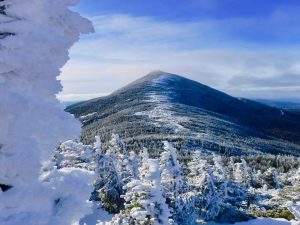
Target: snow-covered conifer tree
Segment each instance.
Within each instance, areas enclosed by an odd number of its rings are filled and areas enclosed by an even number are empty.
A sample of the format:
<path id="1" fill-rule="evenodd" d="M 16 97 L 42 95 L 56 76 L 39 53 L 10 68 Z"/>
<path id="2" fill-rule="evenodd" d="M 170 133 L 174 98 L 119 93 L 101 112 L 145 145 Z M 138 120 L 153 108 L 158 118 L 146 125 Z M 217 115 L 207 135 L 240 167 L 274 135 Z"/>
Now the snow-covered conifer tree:
<path id="1" fill-rule="evenodd" d="M 84 168 L 88 170 L 93 171 L 95 170 L 94 154 L 94 150 L 93 147 L 89 145 L 85 145 L 80 142 L 72 140 L 68 140 L 68 141 L 62 143 L 58 148 L 54 156 L 55 161 L 57 168 L 70 167 Z"/>
<path id="2" fill-rule="evenodd" d="M 112 134 L 112 138 L 110 141 L 109 149 L 108 154 L 112 157 L 115 164 L 116 169 L 120 178 L 122 185 L 124 185 L 130 181 L 134 176 L 134 169 L 130 162 L 128 153 L 125 145 L 122 139 L 116 134 Z"/>
<path id="3" fill-rule="evenodd" d="M 276 188 L 274 189 L 280 188 L 279 177 L 278 179 L 278 174 L 275 168 L 271 167 L 273 168 L 269 168 L 263 175 L 264 183 L 267 187 L 269 189 L 271 189 Z"/>
<path id="4" fill-rule="evenodd" d="M 103 154 L 102 149 L 102 143 L 99 135 L 95 136 L 95 138 L 96 142 L 94 143 L 95 153 L 96 155 L 100 155 Z"/>
<path id="5" fill-rule="evenodd" d="M 300 184 L 300 166 L 296 171 L 292 171 L 294 172 L 287 178 L 285 179 L 288 180 L 292 185 L 297 186 Z"/>
<path id="6" fill-rule="evenodd" d="M 197 219 L 200 215 L 202 208 L 204 204 L 201 190 L 203 185 L 203 177 L 206 172 L 205 169 L 206 169 L 204 163 L 207 163 L 202 159 L 201 154 L 198 150 L 192 154 L 192 156 L 191 160 L 188 164 L 188 167 L 189 171 L 187 175 L 187 183 L 189 188 L 191 192 L 192 201 L 192 205 L 189 206 L 191 206 L 193 218 L 191 219 L 193 220 Z"/>
<path id="7" fill-rule="evenodd" d="M 148 161 L 149 157 L 148 149 L 145 147 L 143 147 L 143 149 L 140 155 L 141 161 L 142 164 L 144 161 Z"/>
<path id="8" fill-rule="evenodd" d="M 184 191 L 183 188 L 183 184 L 182 173 L 181 168 L 177 159 L 177 155 L 176 150 L 168 141 L 164 141 L 164 150 L 161 154 L 160 164 L 161 176 L 161 184 L 163 188 L 168 204 L 172 210 L 173 220 L 177 222 L 183 219 L 184 215 L 180 215 L 185 212 L 181 209 L 184 207 L 180 204 L 184 204 L 181 200 L 181 195 Z"/>
<path id="9" fill-rule="evenodd" d="M 235 169 L 235 165 L 233 157 L 230 157 L 228 164 L 226 168 L 227 172 L 226 173 L 229 180 L 233 180 L 235 179 L 234 174 Z"/>
<path id="10" fill-rule="evenodd" d="M 96 173 L 97 177 L 94 183 L 95 187 L 95 190 L 92 195 L 92 200 L 100 200 L 101 204 L 106 210 L 110 212 L 114 212 L 114 213 L 119 211 L 120 207 L 123 203 L 120 197 L 122 193 L 122 184 L 116 170 L 114 162 L 112 158 L 106 155 L 102 154 L 98 156 Z"/>
<path id="11" fill-rule="evenodd" d="M 234 174 L 235 180 L 235 181 L 241 185 L 242 185 L 242 187 L 246 188 L 246 189 L 250 187 L 251 179 L 251 175 L 249 169 L 245 160 L 243 159 L 241 159 L 241 163 L 236 163 L 236 169 Z"/>
<path id="12" fill-rule="evenodd" d="M 219 214 L 213 217 L 214 220 L 232 222 L 236 219 L 233 217 L 247 218 L 247 215 L 243 212 L 240 211 L 242 206 L 243 207 L 249 206 L 250 202 L 250 195 L 247 190 L 248 186 L 243 186 L 242 188 L 240 184 L 228 179 L 228 175 L 234 177 L 235 173 L 235 166 L 232 157 L 229 162 L 229 167 L 226 171 L 223 163 L 221 155 L 214 155 L 213 160 L 214 164 L 207 167 L 210 177 L 214 186 L 215 192 L 213 191 L 210 192 L 217 201 L 219 206 L 218 207 Z M 245 160 L 242 160 L 241 164 L 247 173 L 244 179 L 250 183 L 250 177 Z M 244 202 L 247 201 L 247 204 Z M 227 170 L 229 173 L 227 174 Z"/>
<path id="13" fill-rule="evenodd" d="M 112 137 L 109 143 L 109 151 L 107 151 L 106 155 L 110 157 L 111 159 L 118 177 L 120 186 L 121 186 L 121 190 L 119 194 L 118 199 L 119 204 L 117 205 L 118 207 L 118 211 L 123 207 L 122 202 L 123 204 L 124 200 L 122 197 L 126 192 L 127 191 L 126 184 L 130 182 L 131 180 L 135 178 L 135 173 L 134 168 L 131 163 L 124 141 L 122 140 L 118 134 L 112 134 Z"/>
<path id="14" fill-rule="evenodd" d="M 96 178 L 94 184 L 95 189 L 94 190 L 91 197 L 91 200 L 96 201 L 100 201 L 100 205 L 106 209 L 107 211 L 115 213 L 119 211 L 123 203 L 123 202 L 120 196 L 123 192 L 121 177 L 119 176 L 118 171 L 116 167 L 116 157 L 114 152 L 110 151 L 104 154 L 101 148 L 101 141 L 99 136 L 96 136 L 96 141 L 94 145 L 95 150 L 96 154 L 96 170 L 95 168 Z"/>
<path id="15" fill-rule="evenodd" d="M 263 186 L 265 183 L 263 178 L 264 176 L 261 170 L 257 170 L 254 174 L 255 184 L 255 188 L 259 188 L 263 187 Z"/>
<path id="16" fill-rule="evenodd" d="M 95 144 L 97 154 L 96 161 L 96 173 L 97 177 L 94 183 L 95 189 L 91 196 L 91 200 L 100 201 L 101 204 L 107 211 L 117 213 L 123 206 L 124 201 L 121 196 L 126 193 L 126 184 L 138 176 L 138 161 L 137 157 L 133 152 L 128 154 L 124 143 L 121 138 L 117 135 L 113 134 L 109 145 L 107 150 L 105 151 L 96 146 L 101 146 L 100 137 L 96 137 L 96 142 Z"/>
<path id="17" fill-rule="evenodd" d="M 227 177 L 223 164 L 222 159 L 220 155 L 214 155 L 213 159 L 214 163 L 213 174 L 215 179 L 215 183 L 219 188 L 219 190 L 218 190 L 221 196 L 226 200 L 228 196 L 228 181 Z"/>
<path id="18" fill-rule="evenodd" d="M 109 143 L 112 148 L 114 148 L 115 152 L 118 154 L 120 154 L 127 155 L 127 151 L 124 141 L 120 138 L 121 137 L 117 134 L 112 133 L 112 135 L 111 139 Z"/>
<path id="19" fill-rule="evenodd" d="M 114 217 L 110 224 L 116 225 L 123 224 L 142 224 L 161 225 L 173 224 L 172 220 L 170 219 L 171 215 L 168 207 L 163 196 L 163 192 L 160 183 L 161 183 L 159 165 L 159 161 L 156 159 L 149 159 L 143 161 L 142 165 L 140 168 L 140 172 L 143 176 L 139 179 L 135 179 L 129 182 L 126 186 L 127 190 L 128 190 L 124 197 L 126 202 L 125 209 L 118 214 Z"/>
<path id="20" fill-rule="evenodd" d="M 68 59 L 68 50 L 79 38 L 80 33 L 89 33 L 92 29 L 91 23 L 68 9 L 78 1 L 68 0 L 0 0 L 0 7 L 0 105 L 0 183 L 2 191 L 0 191 L 0 224 L 63 224 L 70 224 L 76 222 L 89 210 L 86 206 L 86 201 L 89 189 L 87 180 L 91 179 L 91 174 L 81 169 L 67 168 L 57 170 L 49 162 L 59 141 L 65 140 L 77 136 L 80 131 L 80 125 L 72 116 L 65 112 L 55 96 L 62 88 L 57 78 L 60 69 Z"/>
<path id="21" fill-rule="evenodd" d="M 139 171 L 138 171 L 140 163 L 140 160 L 138 156 L 134 151 L 130 151 L 129 154 L 129 162 L 132 167 L 133 171 L 133 177 L 136 178 L 139 176 Z"/>
<path id="22" fill-rule="evenodd" d="M 218 190 L 216 186 L 215 179 L 213 172 L 213 170 L 206 160 L 201 156 L 201 152 L 197 151 L 192 155 L 192 160 L 188 164 L 190 172 L 187 177 L 187 181 L 190 188 L 194 193 L 195 210 L 199 217 L 205 220 L 212 220 L 216 218 L 219 214 L 221 210 L 222 206 L 224 202 L 224 191 L 222 188 Z"/>

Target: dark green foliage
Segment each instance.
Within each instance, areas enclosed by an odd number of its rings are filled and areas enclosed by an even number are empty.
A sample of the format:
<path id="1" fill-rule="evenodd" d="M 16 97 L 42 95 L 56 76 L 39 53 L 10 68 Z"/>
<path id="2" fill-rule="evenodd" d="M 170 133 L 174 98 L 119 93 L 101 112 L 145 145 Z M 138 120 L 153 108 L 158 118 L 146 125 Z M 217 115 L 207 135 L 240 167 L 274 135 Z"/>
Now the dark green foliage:
<path id="1" fill-rule="evenodd" d="M 110 213 L 117 213 L 124 207 L 122 207 L 124 203 L 123 199 L 120 198 L 120 192 L 114 188 L 111 189 L 107 191 L 103 190 L 105 189 L 100 189 L 99 192 L 99 198 L 102 203 L 103 208 L 107 210 Z"/>
<path id="2" fill-rule="evenodd" d="M 258 217 L 278 218 L 282 218 L 286 219 L 290 221 L 295 219 L 294 215 L 289 211 L 287 209 L 277 208 L 273 208 L 265 211 L 259 211 L 255 212 L 255 216 Z"/>
<path id="3" fill-rule="evenodd" d="M 225 223 L 236 223 L 237 221 L 241 222 L 243 221 L 247 221 L 255 218 L 254 216 L 250 215 L 244 211 L 239 210 L 231 205 L 227 205 L 227 207 L 222 210 L 219 215 L 215 220 L 216 222 Z"/>
<path id="4" fill-rule="evenodd" d="M 96 170 L 97 177 L 94 183 L 94 190 L 91 196 L 90 200 L 97 201 L 101 202 L 102 207 L 106 209 L 109 213 L 118 213 L 122 209 L 124 201 L 121 197 L 123 193 L 122 185 L 120 179 L 119 181 L 118 175 L 111 157 L 100 154 L 96 159 L 98 164 Z"/>
<path id="5" fill-rule="evenodd" d="M 289 155 L 281 155 L 261 154 L 257 154 L 255 155 L 251 155 L 243 156 L 243 158 L 247 163 L 248 167 L 250 167 L 253 171 L 257 171 L 259 170 L 263 173 L 267 171 L 270 168 L 274 168 L 276 169 L 278 173 L 286 173 L 292 170 L 298 169 L 300 166 L 300 158 L 298 157 L 293 156 Z M 233 162 L 241 162 L 241 157 L 237 156 L 225 157 L 224 155 L 222 158 L 224 162 L 225 165 L 228 165 L 230 160 L 233 160 Z"/>

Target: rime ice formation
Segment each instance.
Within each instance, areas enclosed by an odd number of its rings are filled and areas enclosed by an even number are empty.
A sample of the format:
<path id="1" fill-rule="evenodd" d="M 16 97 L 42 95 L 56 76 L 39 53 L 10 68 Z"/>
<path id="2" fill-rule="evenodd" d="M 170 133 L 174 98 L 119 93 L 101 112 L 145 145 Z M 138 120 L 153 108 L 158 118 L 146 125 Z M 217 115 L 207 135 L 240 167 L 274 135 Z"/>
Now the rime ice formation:
<path id="1" fill-rule="evenodd" d="M 78 0 L 0 0 L 0 116 L 0 224 L 27 224 L 70 224 L 79 220 L 89 210 L 86 200 L 89 196 L 90 188 L 88 182 L 92 174 L 84 170 L 75 168 L 56 170 L 49 161 L 59 141 L 76 136 L 80 130 L 80 125 L 72 116 L 64 112 L 55 96 L 62 88 L 60 83 L 57 79 L 61 67 L 68 61 L 68 50 L 79 38 L 80 34 L 92 31 L 92 24 L 68 8 L 76 4 Z"/>

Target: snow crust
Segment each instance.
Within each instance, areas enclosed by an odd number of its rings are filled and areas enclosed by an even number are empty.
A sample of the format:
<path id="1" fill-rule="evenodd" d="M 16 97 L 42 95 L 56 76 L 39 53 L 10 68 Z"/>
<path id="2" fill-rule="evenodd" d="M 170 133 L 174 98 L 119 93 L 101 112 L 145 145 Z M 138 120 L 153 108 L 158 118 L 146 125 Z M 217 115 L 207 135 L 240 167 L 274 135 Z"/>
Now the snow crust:
<path id="1" fill-rule="evenodd" d="M 171 107 L 168 103 L 168 97 L 159 95 L 157 95 L 154 93 L 150 95 L 149 94 L 150 99 L 149 101 L 156 103 L 164 103 L 162 104 L 157 104 L 157 106 L 151 110 L 144 111 L 135 113 L 134 115 L 143 116 L 147 116 L 152 119 L 156 121 L 155 125 L 159 127 L 163 125 L 164 124 L 168 124 L 168 127 L 173 128 L 176 133 L 181 131 L 185 131 L 188 130 L 179 124 L 185 122 L 189 121 L 188 117 L 180 116 L 176 115 L 173 111 L 172 113 Z"/>
<path id="2" fill-rule="evenodd" d="M 87 225 L 104 224 L 108 224 L 112 219 L 114 215 L 115 214 L 110 214 L 106 211 L 99 207 L 97 203 L 94 203 L 93 206 L 93 211 L 92 213 L 87 215 L 83 218 L 80 220 L 79 224 L 82 225 Z"/>
<path id="3" fill-rule="evenodd" d="M 57 168 L 62 168 L 66 167 L 68 168 L 70 167 L 83 168 L 90 171 L 95 171 L 95 159 L 94 161 L 95 150 L 92 146 L 88 145 L 85 145 L 80 142 L 76 141 L 69 140 L 65 142 L 64 142 L 59 146 L 59 150 L 54 156 L 56 163 Z"/>
<path id="4" fill-rule="evenodd" d="M 242 222 L 234 223 L 234 225 L 290 225 L 295 224 L 295 221 L 288 221 L 284 219 L 280 219 L 264 218 L 260 218 L 256 219 L 250 220 L 246 222 Z M 213 222 L 209 223 L 204 223 L 207 225 L 220 225 L 220 223 L 216 223 Z M 223 225 L 230 225 L 228 224 L 224 224 L 223 222 Z"/>

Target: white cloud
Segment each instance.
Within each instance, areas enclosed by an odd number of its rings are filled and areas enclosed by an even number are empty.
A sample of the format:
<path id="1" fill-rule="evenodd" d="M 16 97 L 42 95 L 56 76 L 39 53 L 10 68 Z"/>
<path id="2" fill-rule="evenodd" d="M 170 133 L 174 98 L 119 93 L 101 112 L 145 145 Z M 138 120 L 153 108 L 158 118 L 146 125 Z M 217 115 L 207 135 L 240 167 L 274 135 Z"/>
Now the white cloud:
<path id="1" fill-rule="evenodd" d="M 72 101 L 82 101 L 91 99 L 104 96 L 109 95 L 109 93 L 89 93 L 87 94 L 60 94 L 56 97 L 61 101 L 63 102 Z"/>
<path id="2" fill-rule="evenodd" d="M 63 68 L 61 78 L 64 85 L 63 95 L 69 95 L 70 101 L 74 93 L 78 96 L 87 93 L 95 95 L 99 92 L 109 93 L 146 74 L 153 70 L 163 70 L 168 72 L 180 74 L 235 95 L 246 97 L 260 97 L 271 96 L 276 90 L 276 96 L 292 97 L 300 94 L 296 82 L 294 88 L 291 84 L 287 86 L 281 85 L 280 81 L 269 87 L 265 81 L 277 77 L 282 77 L 286 74 L 300 74 L 300 54 L 292 51 L 250 50 L 239 48 L 245 43 L 238 40 L 231 40 L 230 35 L 224 34 L 222 27 L 226 22 L 206 21 L 194 22 L 164 22 L 145 17 L 133 17 L 126 15 L 105 15 L 91 18 L 94 23 L 96 31 L 94 35 L 86 37 L 71 50 L 71 61 Z M 231 82 L 234 77 L 254 78 L 259 77 L 266 84 L 256 85 L 254 81 L 248 85 L 245 91 L 245 83 Z M 242 24 L 243 22 L 239 20 L 227 22 Z"/>

